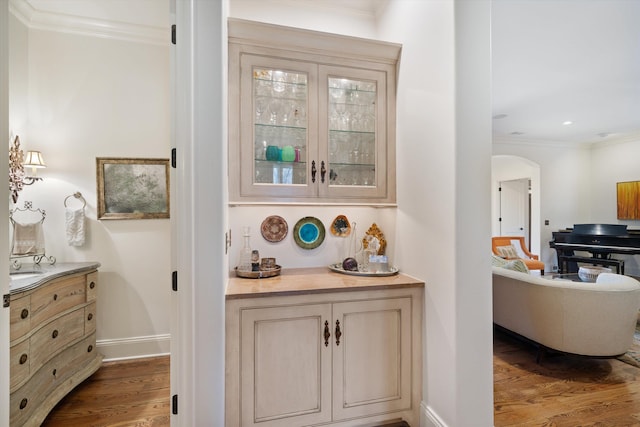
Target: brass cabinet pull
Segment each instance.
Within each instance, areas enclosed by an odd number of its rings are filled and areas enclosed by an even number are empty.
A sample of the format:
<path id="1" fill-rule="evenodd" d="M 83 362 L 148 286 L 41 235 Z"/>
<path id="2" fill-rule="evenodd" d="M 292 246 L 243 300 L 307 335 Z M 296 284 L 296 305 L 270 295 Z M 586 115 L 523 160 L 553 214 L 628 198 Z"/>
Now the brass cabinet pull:
<path id="1" fill-rule="evenodd" d="M 315 183 L 316 171 L 317 173 L 315 161 L 314 159 L 312 162 L 311 174 L 312 176 L 312 182 Z"/>
<path id="2" fill-rule="evenodd" d="M 21 312 L 21 319 L 26 319 L 28 317 L 29 313 L 30 312 L 26 309 L 23 309 Z"/>
<path id="3" fill-rule="evenodd" d="M 327 347 L 329 343 L 330 336 L 329 323 L 328 321 L 325 321 L 324 336 L 324 340 L 325 347 Z"/>
<path id="4" fill-rule="evenodd" d="M 57 338 L 58 334 L 59 334 L 58 330 L 54 330 L 52 334 L 52 338 L 54 339 Z"/>
<path id="5" fill-rule="evenodd" d="M 323 160 L 321 163 L 321 183 L 324 183 L 325 181 L 326 170 L 325 163 Z"/>
<path id="6" fill-rule="evenodd" d="M 340 324 L 339 320 L 336 320 L 336 326 L 335 331 L 336 343 L 337 347 L 340 343 L 340 339 L 342 335 L 341 329 L 340 328 Z"/>
<path id="7" fill-rule="evenodd" d="M 19 360 L 20 365 L 22 365 L 26 363 L 28 358 L 27 354 L 22 354 Z"/>
<path id="8" fill-rule="evenodd" d="M 26 407 L 28 403 L 28 399 L 27 398 L 23 398 L 21 401 L 19 406 L 21 410 L 25 408 Z"/>

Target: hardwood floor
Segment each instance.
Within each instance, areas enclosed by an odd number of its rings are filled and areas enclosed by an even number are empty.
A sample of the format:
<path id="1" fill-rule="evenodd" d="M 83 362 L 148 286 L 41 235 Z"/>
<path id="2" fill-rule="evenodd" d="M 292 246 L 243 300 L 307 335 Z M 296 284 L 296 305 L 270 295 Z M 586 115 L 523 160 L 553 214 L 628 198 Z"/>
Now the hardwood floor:
<path id="1" fill-rule="evenodd" d="M 77 387 L 60 402 L 51 412 L 41 427 L 101 427 L 106 426 L 117 427 L 162 427 L 170 425 L 170 419 L 169 356 L 115 362 L 105 362 L 97 372 Z"/>
<path id="2" fill-rule="evenodd" d="M 615 359 L 598 359 L 554 353 L 547 355 L 537 365 L 536 360 L 536 348 L 496 329 L 494 335 L 494 427 L 517 426 L 535 426 L 574 427 L 578 426 L 617 427 L 640 426 L 640 369 Z"/>
<path id="3" fill-rule="evenodd" d="M 494 331 L 494 426 L 612 427 L 640 426 L 640 369 L 614 359 L 600 359 L 560 354 L 550 354 L 543 358 L 540 364 L 536 363 L 537 348 L 499 330 Z M 43 427 L 119 426 L 162 427 L 170 425 L 169 356 L 120 362 L 109 362 L 60 402 L 43 423 Z"/>

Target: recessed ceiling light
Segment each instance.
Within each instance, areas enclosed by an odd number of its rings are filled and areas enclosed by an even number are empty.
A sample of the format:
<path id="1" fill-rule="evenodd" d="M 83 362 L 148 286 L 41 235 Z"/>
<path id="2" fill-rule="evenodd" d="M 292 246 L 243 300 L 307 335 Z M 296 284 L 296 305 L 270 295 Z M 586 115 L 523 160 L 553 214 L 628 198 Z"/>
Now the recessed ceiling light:
<path id="1" fill-rule="evenodd" d="M 566 125 L 572 125 L 573 123 L 574 122 L 567 120 L 569 121 L 565 121 L 561 124 Z"/>
<path id="2" fill-rule="evenodd" d="M 493 116 L 493 119 L 502 119 L 507 117 L 509 115 L 505 114 L 498 114 Z"/>

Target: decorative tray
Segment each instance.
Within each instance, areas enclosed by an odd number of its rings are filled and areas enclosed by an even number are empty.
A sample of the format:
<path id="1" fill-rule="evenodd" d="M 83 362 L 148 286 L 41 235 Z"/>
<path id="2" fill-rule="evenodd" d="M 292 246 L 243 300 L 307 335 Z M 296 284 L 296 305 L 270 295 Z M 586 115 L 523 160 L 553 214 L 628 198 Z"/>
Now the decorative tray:
<path id="1" fill-rule="evenodd" d="M 251 271 L 239 271 L 236 266 L 235 272 L 238 277 L 255 279 L 272 277 L 280 275 L 281 271 L 281 266 L 277 265 L 272 269 L 267 270 Z"/>
<path id="2" fill-rule="evenodd" d="M 341 264 L 337 263 L 338 264 L 331 264 L 328 266 L 330 270 L 336 272 L 349 275 L 368 277 L 377 277 L 390 276 L 398 274 L 399 270 L 397 267 L 389 267 L 389 271 L 385 272 L 374 272 L 358 271 L 344 270 Z"/>

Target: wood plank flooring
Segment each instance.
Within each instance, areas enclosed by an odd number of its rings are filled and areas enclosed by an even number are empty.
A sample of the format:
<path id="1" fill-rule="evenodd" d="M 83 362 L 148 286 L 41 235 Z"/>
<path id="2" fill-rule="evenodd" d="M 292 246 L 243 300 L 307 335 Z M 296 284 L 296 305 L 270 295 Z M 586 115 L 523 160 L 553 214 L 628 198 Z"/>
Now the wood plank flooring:
<path id="1" fill-rule="evenodd" d="M 537 349 L 497 329 L 494 333 L 494 427 L 525 426 L 572 427 L 619 427 L 640 426 L 640 369 L 614 359 L 599 359 L 559 354 L 550 354 L 543 358 L 540 364 L 536 363 Z M 170 426 L 169 356 L 156 358 L 106 363 L 101 369 L 62 400 L 43 423 L 43 427 L 122 427 L 127 426 L 150 427 Z"/>
<path id="2" fill-rule="evenodd" d="M 554 353 L 547 355 L 541 360 L 540 364 L 536 363 L 537 348 L 496 329 L 494 335 L 494 427 L 520 426 L 587 427 L 619 427 L 640 426 L 640 369 L 615 359 L 599 359 Z"/>
<path id="3" fill-rule="evenodd" d="M 70 393 L 56 406 L 45 420 L 41 427 L 131 427 L 168 427 L 170 423 L 170 392 L 169 383 L 170 361 L 169 356 L 114 362 L 105 362 L 99 370 Z"/>

